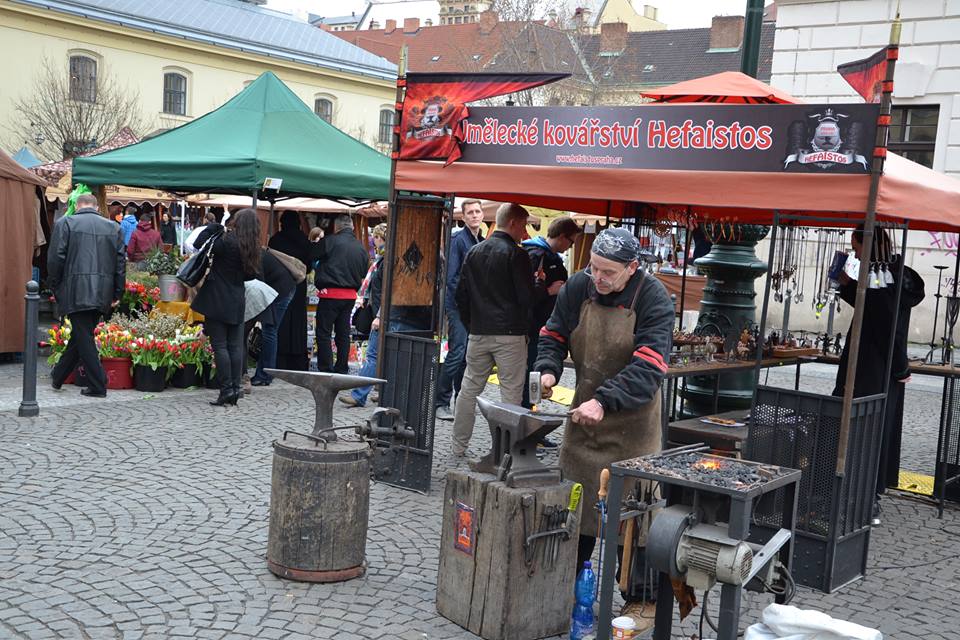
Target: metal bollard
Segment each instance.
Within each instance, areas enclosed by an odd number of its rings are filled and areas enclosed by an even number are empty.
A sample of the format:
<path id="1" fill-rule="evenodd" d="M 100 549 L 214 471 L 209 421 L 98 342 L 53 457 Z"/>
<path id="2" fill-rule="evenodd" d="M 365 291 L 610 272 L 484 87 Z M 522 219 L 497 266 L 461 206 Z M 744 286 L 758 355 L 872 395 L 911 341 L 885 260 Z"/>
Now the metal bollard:
<path id="1" fill-rule="evenodd" d="M 32 280 L 26 284 L 25 307 L 25 330 L 23 356 L 23 391 L 18 413 L 19 417 L 34 417 L 39 415 L 40 409 L 36 399 L 37 367 L 37 359 L 38 355 L 37 340 L 39 300 L 39 285 L 36 281 Z"/>

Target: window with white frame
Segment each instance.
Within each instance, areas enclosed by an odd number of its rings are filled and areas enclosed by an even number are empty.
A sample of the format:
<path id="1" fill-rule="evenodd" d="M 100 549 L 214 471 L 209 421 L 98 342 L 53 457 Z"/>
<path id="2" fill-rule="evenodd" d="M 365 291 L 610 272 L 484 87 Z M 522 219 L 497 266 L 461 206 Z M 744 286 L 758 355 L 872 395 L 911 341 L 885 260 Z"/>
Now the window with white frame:
<path id="1" fill-rule="evenodd" d="M 314 107 L 314 111 L 317 115 L 328 123 L 332 123 L 333 111 L 333 101 L 327 98 L 319 97 L 315 99 Z"/>
<path id="2" fill-rule="evenodd" d="M 186 115 L 187 93 L 187 79 L 184 75 L 174 72 L 169 72 L 164 74 L 163 95 L 163 113 L 182 116 Z"/>
<path id="3" fill-rule="evenodd" d="M 95 103 L 97 99 L 97 61 L 89 56 L 79 55 L 72 55 L 69 61 L 69 87 L 71 99 L 82 102 Z"/>

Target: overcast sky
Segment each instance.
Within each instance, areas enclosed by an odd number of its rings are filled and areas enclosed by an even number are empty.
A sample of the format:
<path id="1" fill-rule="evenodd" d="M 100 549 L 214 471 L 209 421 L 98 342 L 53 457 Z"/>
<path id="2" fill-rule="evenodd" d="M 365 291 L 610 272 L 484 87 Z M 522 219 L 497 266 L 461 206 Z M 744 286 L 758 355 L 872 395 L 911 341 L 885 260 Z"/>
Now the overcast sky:
<path id="1" fill-rule="evenodd" d="M 669 28 L 688 28 L 709 26 L 714 15 L 744 15 L 748 0 L 639 0 L 638 4 L 650 4 L 659 8 L 659 19 L 667 24 Z M 268 0 L 267 7 L 289 12 L 300 10 L 323 16 L 347 15 L 352 11 L 361 12 L 367 3 L 362 0 Z"/>

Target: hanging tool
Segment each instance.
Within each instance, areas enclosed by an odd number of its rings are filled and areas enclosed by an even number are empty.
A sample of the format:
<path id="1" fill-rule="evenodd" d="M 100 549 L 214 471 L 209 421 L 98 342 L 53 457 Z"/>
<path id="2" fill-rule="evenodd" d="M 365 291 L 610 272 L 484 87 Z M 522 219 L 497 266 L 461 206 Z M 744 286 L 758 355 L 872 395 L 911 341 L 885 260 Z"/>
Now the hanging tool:
<path id="1" fill-rule="evenodd" d="M 806 280 L 807 230 L 803 229 L 800 236 L 799 257 L 798 263 L 799 275 L 799 285 L 796 292 L 794 300 L 799 304 L 804 300 L 803 291 L 805 287 Z"/>

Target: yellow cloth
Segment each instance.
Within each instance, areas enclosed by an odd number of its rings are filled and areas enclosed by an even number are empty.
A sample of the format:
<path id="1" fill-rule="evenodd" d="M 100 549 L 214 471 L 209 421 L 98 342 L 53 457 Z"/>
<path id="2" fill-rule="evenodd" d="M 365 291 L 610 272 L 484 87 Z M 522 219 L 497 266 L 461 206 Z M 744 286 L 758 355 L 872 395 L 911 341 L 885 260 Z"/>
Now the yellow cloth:
<path id="1" fill-rule="evenodd" d="M 204 320 L 203 315 L 193 311 L 188 302 L 161 302 L 157 303 L 154 308 L 154 312 L 180 317 L 188 324 L 196 324 Z"/>

